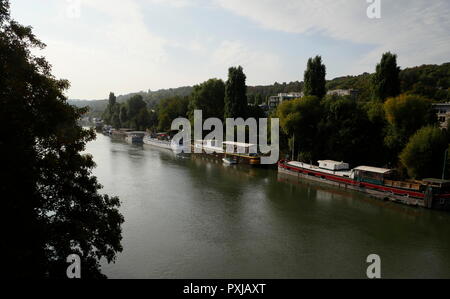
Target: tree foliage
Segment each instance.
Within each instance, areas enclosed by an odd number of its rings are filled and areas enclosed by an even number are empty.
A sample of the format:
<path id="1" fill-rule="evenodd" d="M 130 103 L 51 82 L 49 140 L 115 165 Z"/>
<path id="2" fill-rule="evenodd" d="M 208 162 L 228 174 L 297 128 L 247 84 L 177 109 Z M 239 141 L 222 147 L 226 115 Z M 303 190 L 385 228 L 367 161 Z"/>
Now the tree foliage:
<path id="1" fill-rule="evenodd" d="M 409 176 L 415 178 L 441 177 L 444 163 L 448 161 L 444 161 L 445 157 L 445 152 L 449 145 L 449 141 L 446 132 L 438 128 L 431 126 L 426 126 L 417 131 L 410 139 L 407 145 L 400 155 L 400 160 L 402 164 L 407 170 Z"/>
<path id="2" fill-rule="evenodd" d="M 320 101 L 316 96 L 308 96 L 303 98 L 289 101 L 285 101 L 278 107 L 276 116 L 280 119 L 280 126 L 288 138 L 292 138 L 290 144 L 291 152 L 293 149 L 295 153 L 300 153 L 309 157 L 313 155 L 314 146 L 318 143 L 314 142 L 318 132 L 318 124 L 321 118 L 322 112 Z M 309 162 L 309 158 L 308 160 L 304 162 Z"/>
<path id="3" fill-rule="evenodd" d="M 382 128 L 376 122 L 372 122 L 364 105 L 357 102 L 354 98 L 348 97 L 327 96 L 322 102 L 323 115 L 319 125 L 318 136 L 320 137 L 314 141 L 320 145 L 320 148 L 316 149 L 322 157 L 339 161 L 345 161 L 353 165 L 359 165 L 367 163 L 371 163 L 378 164 L 383 157 L 381 132 Z"/>
<path id="4" fill-rule="evenodd" d="M 376 71 L 373 77 L 373 92 L 374 98 L 383 101 L 390 97 L 397 97 L 400 93 L 400 80 L 399 76 L 400 72 L 400 69 L 397 65 L 397 56 L 389 52 L 383 54 L 380 63 L 376 67 Z"/>
<path id="5" fill-rule="evenodd" d="M 171 126 L 173 120 L 180 117 L 187 117 L 188 107 L 189 103 L 189 99 L 186 97 L 183 98 L 179 97 L 172 97 L 174 98 L 169 98 L 161 101 L 157 107 L 158 119 L 158 130 L 162 131 L 166 131 L 170 130 Z"/>
<path id="6" fill-rule="evenodd" d="M 321 56 L 317 56 L 314 58 L 309 58 L 306 69 L 304 73 L 304 91 L 305 95 L 310 96 L 315 96 L 321 99 L 325 96 L 326 92 L 326 68 L 324 64 L 322 64 L 322 60 Z"/>
<path id="7" fill-rule="evenodd" d="M 387 126 L 387 133 L 385 139 L 386 146 L 391 150 L 391 158 L 396 160 L 398 155 L 413 134 L 422 127 L 436 122 L 436 116 L 432 109 L 431 102 L 423 97 L 414 95 L 406 95 L 404 94 L 397 97 L 388 99 L 383 105 L 388 125 Z"/>
<path id="8" fill-rule="evenodd" d="M 223 119 L 224 113 L 224 105 L 225 89 L 225 85 L 223 81 L 219 79 L 211 79 L 201 84 L 194 86 L 194 90 L 190 97 L 189 108 L 189 118 L 193 119 L 194 110 L 202 110 L 203 118 L 206 119 L 212 117 Z"/>
<path id="9" fill-rule="evenodd" d="M 87 111 L 69 105 L 64 94 L 69 85 L 68 81 L 55 79 L 51 73 L 51 66 L 44 58 L 33 55 L 31 49 L 45 47 L 33 34 L 31 28 L 22 26 L 9 17 L 8 1 L 0 0 L 0 156 L 2 168 L 0 172 L 0 189 L 3 199 L 6 221 L 9 226 L 3 236 L 5 258 L 2 270 L 11 277 L 65 277 L 67 265 L 66 259 L 69 254 L 77 254 L 81 257 L 83 278 L 102 277 L 99 262 L 103 257 L 109 262 L 114 261 L 117 252 L 121 251 L 121 226 L 123 218 L 118 211 L 119 198 L 98 194 L 101 186 L 91 172 L 95 164 L 91 156 L 81 153 L 85 148 L 86 143 L 95 138 L 95 133 L 91 130 L 85 130 L 77 125 L 77 119 Z"/>
<path id="10" fill-rule="evenodd" d="M 241 66 L 237 67 L 233 67 L 229 68 L 228 77 L 225 88 L 225 97 L 224 118 L 231 118 L 246 117 L 247 111 L 246 81 L 246 77 Z"/>

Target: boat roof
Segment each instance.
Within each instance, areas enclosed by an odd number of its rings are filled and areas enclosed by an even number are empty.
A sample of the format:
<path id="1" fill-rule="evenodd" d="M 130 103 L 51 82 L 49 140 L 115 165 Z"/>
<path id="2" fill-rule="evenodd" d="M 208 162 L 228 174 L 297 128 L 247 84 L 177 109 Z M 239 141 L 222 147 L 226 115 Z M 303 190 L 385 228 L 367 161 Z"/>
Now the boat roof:
<path id="1" fill-rule="evenodd" d="M 421 180 L 428 183 L 442 184 L 446 184 L 450 183 L 450 180 L 446 180 L 434 178 L 428 178 Z"/>
<path id="2" fill-rule="evenodd" d="M 232 145 L 240 147 L 249 147 L 256 146 L 256 144 L 243 143 L 239 142 L 226 141 L 224 142 L 223 143 L 223 144 L 228 145 Z"/>
<path id="3" fill-rule="evenodd" d="M 381 168 L 369 166 L 359 166 L 355 168 L 354 169 L 354 170 L 358 170 L 370 172 L 382 174 L 384 174 L 388 173 L 392 171 L 392 169 Z"/>
<path id="4" fill-rule="evenodd" d="M 349 164 L 342 161 L 326 160 L 318 160 L 319 163 L 324 162 L 322 163 L 327 163 L 336 165 L 345 164 Z"/>

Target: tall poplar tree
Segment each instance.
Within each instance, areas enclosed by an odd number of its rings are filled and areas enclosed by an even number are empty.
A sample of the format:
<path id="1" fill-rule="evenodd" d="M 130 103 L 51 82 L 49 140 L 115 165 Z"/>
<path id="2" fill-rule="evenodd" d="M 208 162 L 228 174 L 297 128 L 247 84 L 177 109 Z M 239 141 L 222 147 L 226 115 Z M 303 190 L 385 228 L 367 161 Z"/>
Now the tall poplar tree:
<path id="1" fill-rule="evenodd" d="M 246 84 L 246 77 L 241 66 L 237 67 L 233 67 L 229 68 L 228 79 L 225 85 L 225 101 L 224 118 L 236 118 L 241 117 L 245 118 L 247 115 L 247 105 L 248 107 L 246 92 L 247 89 Z"/>
<path id="2" fill-rule="evenodd" d="M 387 98 L 399 96 L 400 92 L 400 67 L 397 66 L 397 55 L 388 52 L 383 54 L 380 63 L 377 64 L 375 73 L 372 80 L 373 96 L 376 100 L 385 101 Z"/>
<path id="3" fill-rule="evenodd" d="M 306 96 L 315 96 L 321 99 L 325 96 L 326 92 L 326 68 L 322 61 L 321 55 L 314 58 L 309 58 L 307 65 L 307 68 L 304 73 L 304 92 Z"/>

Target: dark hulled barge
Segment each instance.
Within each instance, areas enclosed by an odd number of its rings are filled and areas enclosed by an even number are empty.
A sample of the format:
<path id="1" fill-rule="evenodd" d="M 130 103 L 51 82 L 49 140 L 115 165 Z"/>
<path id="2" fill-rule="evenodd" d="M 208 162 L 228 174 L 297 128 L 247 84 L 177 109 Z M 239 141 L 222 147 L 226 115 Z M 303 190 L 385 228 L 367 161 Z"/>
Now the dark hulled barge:
<path id="1" fill-rule="evenodd" d="M 289 161 L 283 160 L 278 163 L 278 172 L 282 175 L 287 175 L 298 180 L 310 180 L 364 193 L 374 197 L 414 206 L 440 210 L 450 211 L 450 181 L 437 179 L 431 179 L 404 181 L 396 179 L 395 171 L 390 169 L 380 168 L 368 166 L 361 166 L 350 169 L 347 163 L 327 160 L 319 161 L 319 166 L 309 164 L 295 161 Z"/>

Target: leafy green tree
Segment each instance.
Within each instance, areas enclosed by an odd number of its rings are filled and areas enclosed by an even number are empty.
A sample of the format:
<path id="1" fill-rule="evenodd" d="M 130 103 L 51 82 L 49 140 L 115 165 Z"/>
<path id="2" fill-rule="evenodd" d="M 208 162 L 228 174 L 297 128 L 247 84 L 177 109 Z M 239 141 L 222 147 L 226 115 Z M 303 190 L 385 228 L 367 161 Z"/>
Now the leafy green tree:
<path id="1" fill-rule="evenodd" d="M 106 123 L 110 125 L 112 124 L 112 120 L 113 116 L 116 106 L 116 98 L 114 94 L 114 93 L 111 92 L 109 95 L 108 105 L 102 115 L 102 117 L 105 122 Z"/>
<path id="2" fill-rule="evenodd" d="M 445 131 L 433 126 L 426 126 L 415 133 L 410 139 L 408 143 L 400 155 L 400 160 L 402 164 L 407 170 L 409 176 L 415 178 L 440 177 L 442 173 L 444 163 L 445 154 L 446 149 L 449 147 L 449 141 Z"/>
<path id="3" fill-rule="evenodd" d="M 127 101 L 128 111 L 128 115 L 130 119 L 132 119 L 138 115 L 138 114 L 142 109 L 147 107 L 147 106 L 141 95 L 137 95 L 135 96 L 134 96 Z"/>
<path id="4" fill-rule="evenodd" d="M 126 105 L 121 105 L 119 115 L 120 123 L 122 127 L 128 127 L 129 124 L 129 120 L 128 109 Z"/>
<path id="5" fill-rule="evenodd" d="M 124 220 L 118 210 L 119 198 L 98 194 L 101 186 L 92 174 L 92 170 L 95 165 L 92 156 L 80 153 L 85 149 L 85 144 L 95 138 L 95 131 L 87 130 L 77 125 L 77 121 L 87 110 L 68 105 L 64 92 L 69 86 L 68 81 L 56 79 L 51 73 L 51 66 L 44 58 L 33 55 L 33 49 L 43 49 L 45 45 L 34 36 L 30 27 L 25 27 L 12 20 L 9 14 L 9 1 L 0 0 L 0 162 L 2 166 L 0 173 L 0 190 L 4 212 L 4 221 L 10 226 L 3 232 L 3 253 L 5 257 L 1 270 L 10 277 L 30 277 L 34 278 L 53 277 L 66 277 L 67 258 L 69 254 L 77 254 L 81 257 L 83 278 L 105 277 L 100 272 L 100 258 L 110 262 L 114 261 L 117 252 L 121 251 L 121 225 Z"/>
<path id="6" fill-rule="evenodd" d="M 233 67 L 229 68 L 228 77 L 225 87 L 225 99 L 224 118 L 236 118 L 241 117 L 245 118 L 247 114 L 247 109 L 246 82 L 246 77 L 241 66 L 237 67 Z"/>
<path id="7" fill-rule="evenodd" d="M 378 141 L 382 146 L 382 140 L 378 135 L 381 130 L 376 128 L 370 121 L 363 105 L 359 104 L 355 99 L 348 97 L 327 96 L 322 102 L 323 112 L 323 116 L 319 126 L 318 138 L 315 141 L 321 147 L 315 150 L 324 158 L 347 162 L 353 165 L 360 165 L 366 163 L 379 163 L 378 159 L 384 155 L 377 143 Z"/>
<path id="8" fill-rule="evenodd" d="M 387 52 L 382 55 L 381 61 L 376 67 L 376 73 L 374 74 L 372 83 L 373 87 L 373 94 L 374 98 L 383 101 L 391 97 L 397 97 L 400 93 L 400 80 L 399 76 L 400 72 L 400 67 L 397 66 L 397 55 Z"/>
<path id="9" fill-rule="evenodd" d="M 163 131 L 170 130 L 171 126 L 173 120 L 180 117 L 186 117 L 188 112 L 189 99 L 186 97 L 183 98 L 179 97 L 172 97 L 174 98 L 163 99 L 159 104 L 157 109 L 158 117 L 158 130 Z"/>
<path id="10" fill-rule="evenodd" d="M 120 113 L 120 104 L 115 104 L 112 113 L 111 120 L 111 124 L 114 128 L 118 129 L 121 128 Z"/>
<path id="11" fill-rule="evenodd" d="M 147 108 L 146 109 L 145 107 L 141 109 L 136 118 L 136 129 L 144 131 L 151 127 L 151 117 L 150 113 Z"/>
<path id="12" fill-rule="evenodd" d="M 190 97 L 189 108 L 189 118 L 193 119 L 194 110 L 202 110 L 203 116 L 204 119 L 214 117 L 222 119 L 224 115 L 224 105 L 225 89 L 225 85 L 223 81 L 219 79 L 211 79 L 201 84 L 194 86 L 194 90 Z"/>
<path id="13" fill-rule="evenodd" d="M 322 109 L 320 101 L 316 96 L 307 96 L 306 97 L 289 101 L 284 101 L 277 109 L 276 115 L 280 120 L 280 126 L 288 138 L 292 138 L 290 142 L 290 150 L 294 149 L 295 153 L 300 153 L 303 155 L 305 162 L 309 162 L 310 157 L 315 158 L 317 153 L 313 150 L 316 144 L 315 140 L 318 130 L 318 125 L 322 116 Z M 293 149 L 293 144 L 295 145 Z"/>
<path id="14" fill-rule="evenodd" d="M 309 58 L 307 65 L 307 68 L 304 73 L 304 92 L 306 96 L 315 96 L 320 99 L 324 97 L 326 93 L 326 68 L 324 64 L 322 64 L 322 60 L 321 56 L 317 56 L 314 58 Z"/>
<path id="15" fill-rule="evenodd" d="M 388 99 L 383 105 L 388 125 L 385 140 L 385 144 L 390 150 L 390 158 L 391 162 L 395 161 L 399 154 L 406 144 L 411 136 L 420 128 L 427 125 L 436 123 L 436 115 L 433 110 L 430 101 L 420 96 L 403 94 L 397 97 Z"/>

